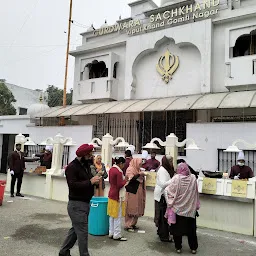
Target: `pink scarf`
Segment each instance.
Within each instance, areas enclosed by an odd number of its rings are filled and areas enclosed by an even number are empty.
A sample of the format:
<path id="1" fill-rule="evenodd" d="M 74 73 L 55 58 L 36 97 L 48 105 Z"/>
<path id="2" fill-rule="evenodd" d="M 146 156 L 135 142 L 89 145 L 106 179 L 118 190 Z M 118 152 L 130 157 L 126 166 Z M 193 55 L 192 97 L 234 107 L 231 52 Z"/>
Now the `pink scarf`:
<path id="1" fill-rule="evenodd" d="M 167 204 L 167 207 L 177 214 L 181 216 L 190 217 L 195 218 L 196 212 L 200 207 L 199 196 L 196 178 L 195 176 L 191 174 L 187 164 L 183 163 L 178 166 L 177 170 L 177 174 L 172 178 L 171 183 L 165 190 L 165 196 Z M 167 214 L 170 214 L 170 211 L 167 211 Z"/>
<path id="2" fill-rule="evenodd" d="M 131 160 L 128 168 L 126 172 L 126 178 L 129 180 L 133 178 L 135 176 L 139 174 L 140 174 L 141 171 L 140 170 L 142 162 L 142 159 L 138 158 L 135 158 Z M 140 177 L 139 179 L 142 184 L 143 181 L 143 176 L 142 178 Z"/>

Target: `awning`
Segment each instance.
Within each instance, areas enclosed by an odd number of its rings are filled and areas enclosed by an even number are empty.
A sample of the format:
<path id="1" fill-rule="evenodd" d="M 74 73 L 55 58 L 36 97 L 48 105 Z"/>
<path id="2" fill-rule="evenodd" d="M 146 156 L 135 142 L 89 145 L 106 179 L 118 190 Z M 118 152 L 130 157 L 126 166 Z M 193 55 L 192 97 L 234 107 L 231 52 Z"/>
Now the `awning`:
<path id="1" fill-rule="evenodd" d="M 118 101 L 99 103 L 75 105 L 65 107 L 58 107 L 52 108 L 44 112 L 38 114 L 37 118 L 44 117 L 44 118 L 51 117 L 58 117 L 77 116 L 102 114 L 126 113 L 160 111 L 169 111 L 190 110 L 215 109 L 222 108 L 220 109 L 245 108 L 256 108 L 256 91 L 243 91 L 239 92 L 229 92 L 219 93 L 203 94 L 184 96 L 171 97 L 167 98 L 152 99 L 130 100 Z"/>

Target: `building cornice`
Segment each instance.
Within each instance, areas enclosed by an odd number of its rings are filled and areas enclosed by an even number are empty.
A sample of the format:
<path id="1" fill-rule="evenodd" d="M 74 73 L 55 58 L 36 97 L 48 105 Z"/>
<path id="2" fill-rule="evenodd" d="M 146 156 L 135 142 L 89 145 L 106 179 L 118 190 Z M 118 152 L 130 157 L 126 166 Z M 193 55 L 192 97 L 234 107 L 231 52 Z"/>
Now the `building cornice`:
<path id="1" fill-rule="evenodd" d="M 131 7 L 143 4 L 144 3 L 149 3 L 153 6 L 151 7 L 158 8 L 158 6 L 151 0 L 138 0 L 133 2 L 132 2 L 128 4 L 130 7 Z"/>
<path id="2" fill-rule="evenodd" d="M 145 11 L 144 14 L 146 17 L 149 17 L 150 15 L 158 13 L 163 12 L 166 10 L 172 9 L 187 5 L 192 4 L 196 3 L 195 2 L 195 0 L 187 0 L 183 1 L 179 3 L 175 3 L 170 5 L 164 6 L 158 8 L 153 10 Z"/>
<path id="3" fill-rule="evenodd" d="M 109 48 L 115 47 L 122 46 L 126 45 L 126 41 L 119 41 L 121 42 L 111 43 L 113 44 L 102 45 L 97 47 L 97 45 L 95 48 L 95 46 L 83 48 L 81 46 L 81 48 L 74 51 L 70 51 L 69 53 L 70 55 L 75 57 L 82 54 L 89 53 L 93 52 L 107 49 L 109 50 Z"/>
<path id="4" fill-rule="evenodd" d="M 256 16 L 256 6 L 251 7 L 250 5 L 250 8 L 241 8 L 233 10 L 232 11 L 231 15 L 228 16 L 220 15 L 220 17 L 213 18 L 212 20 L 213 24 L 218 24 L 232 21 L 236 21 L 239 19 L 251 18 Z M 231 11 L 230 8 L 229 10 Z"/>

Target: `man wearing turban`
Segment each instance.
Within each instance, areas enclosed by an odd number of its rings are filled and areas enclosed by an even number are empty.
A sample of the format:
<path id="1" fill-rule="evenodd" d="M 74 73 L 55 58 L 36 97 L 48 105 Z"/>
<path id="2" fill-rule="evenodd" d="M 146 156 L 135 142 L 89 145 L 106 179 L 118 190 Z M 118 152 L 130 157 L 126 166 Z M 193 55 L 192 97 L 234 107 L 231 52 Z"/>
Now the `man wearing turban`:
<path id="1" fill-rule="evenodd" d="M 65 171 L 67 182 L 69 188 L 69 192 L 68 213 L 70 217 L 72 223 L 72 227 L 69 231 L 67 236 L 59 253 L 59 256 L 70 256 L 70 250 L 75 244 L 78 239 L 78 243 L 80 254 L 80 256 L 89 256 L 88 247 L 88 225 L 89 205 L 90 201 L 94 194 L 94 185 L 99 184 L 101 177 L 97 176 L 93 177 L 90 169 L 93 147 L 92 145 L 84 144 L 78 148 L 76 152 L 77 158 L 70 163 L 67 167 Z"/>

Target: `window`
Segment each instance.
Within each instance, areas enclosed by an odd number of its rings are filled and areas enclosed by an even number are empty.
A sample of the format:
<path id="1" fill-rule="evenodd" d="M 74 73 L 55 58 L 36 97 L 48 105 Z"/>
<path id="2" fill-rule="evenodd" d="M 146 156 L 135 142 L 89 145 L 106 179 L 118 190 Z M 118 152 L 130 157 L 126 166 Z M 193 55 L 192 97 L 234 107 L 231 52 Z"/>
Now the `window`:
<path id="1" fill-rule="evenodd" d="M 117 78 L 117 71 L 118 63 L 117 61 L 114 65 L 113 74 L 113 78 Z"/>
<path id="2" fill-rule="evenodd" d="M 27 115 L 27 109 L 25 108 L 19 108 L 19 115 Z"/>
<path id="3" fill-rule="evenodd" d="M 256 54 L 256 30 L 254 30 L 249 34 L 243 35 L 238 38 L 236 42 L 235 46 L 233 49 L 233 57 L 237 57 L 244 56 L 252 55 Z"/>
<path id="4" fill-rule="evenodd" d="M 99 62 L 96 60 L 92 61 L 94 62 L 87 64 L 85 67 L 85 71 L 87 67 L 88 72 L 87 70 L 88 74 L 89 72 L 88 78 L 91 79 L 106 77 L 108 77 L 108 68 L 106 66 L 105 62 L 101 61 Z"/>

